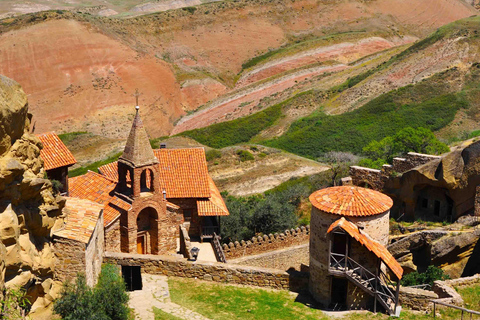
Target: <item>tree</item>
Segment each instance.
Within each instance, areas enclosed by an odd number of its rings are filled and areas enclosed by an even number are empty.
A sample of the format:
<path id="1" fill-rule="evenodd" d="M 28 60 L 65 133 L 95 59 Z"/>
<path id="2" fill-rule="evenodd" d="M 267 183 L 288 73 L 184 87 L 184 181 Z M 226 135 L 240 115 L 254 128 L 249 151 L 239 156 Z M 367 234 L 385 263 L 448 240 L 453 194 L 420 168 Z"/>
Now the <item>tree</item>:
<path id="1" fill-rule="evenodd" d="M 116 266 L 109 264 L 103 264 L 94 293 L 95 301 L 103 305 L 105 314 L 109 319 L 116 320 L 128 320 L 129 310 L 127 306 L 129 297 L 125 289 L 125 283 Z"/>
<path id="2" fill-rule="evenodd" d="M 448 146 L 437 139 L 433 133 L 428 129 L 420 127 L 416 128 L 407 127 L 397 132 L 394 136 L 389 136 L 379 141 L 372 140 L 368 145 L 363 148 L 363 152 L 368 158 L 361 161 L 360 164 L 364 166 L 373 167 L 379 167 L 385 163 L 392 163 L 394 157 L 404 155 L 409 152 L 415 152 L 429 154 L 441 154 L 449 151 Z"/>
<path id="3" fill-rule="evenodd" d="M 54 308 L 54 312 L 58 314 L 65 320 L 82 320 L 86 319 L 99 320 L 127 320 L 130 312 L 127 306 L 128 300 L 128 296 L 123 279 L 118 272 L 115 266 L 111 265 L 103 265 L 97 284 L 94 288 L 90 288 L 86 283 L 85 275 L 81 274 L 78 275 L 74 284 L 67 282 L 62 289 L 61 297 L 55 301 Z"/>
<path id="4" fill-rule="evenodd" d="M 337 185 L 337 178 L 339 177 L 346 176 L 348 172 L 350 166 L 357 163 L 361 158 L 349 152 L 331 151 L 326 153 L 321 157 L 317 160 L 326 163 L 331 167 L 332 174 L 331 179 L 331 183 L 333 186 Z"/>

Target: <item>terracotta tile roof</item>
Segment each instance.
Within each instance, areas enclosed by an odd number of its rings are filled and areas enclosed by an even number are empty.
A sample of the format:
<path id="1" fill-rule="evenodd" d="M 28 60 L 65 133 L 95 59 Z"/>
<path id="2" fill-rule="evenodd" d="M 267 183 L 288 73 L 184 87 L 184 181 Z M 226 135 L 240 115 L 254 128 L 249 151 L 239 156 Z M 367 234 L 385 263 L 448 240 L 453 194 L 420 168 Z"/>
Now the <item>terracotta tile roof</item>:
<path id="1" fill-rule="evenodd" d="M 337 187 L 332 187 L 319 190 L 311 194 L 309 198 L 310 201 L 316 208 L 325 212 L 345 216 L 370 216 L 386 212 L 392 207 L 393 203 L 391 198 L 377 191 L 372 190 L 355 186 L 339 186 Z"/>
<path id="2" fill-rule="evenodd" d="M 127 211 L 131 208 L 131 205 L 124 201 L 114 196 L 113 192 L 117 183 L 109 178 L 91 171 L 88 171 L 87 173 L 81 176 L 74 177 L 69 179 L 69 196 L 77 198 L 86 199 L 104 205 L 104 225 L 107 226 L 117 218 L 118 218 L 122 210 Z"/>
<path id="3" fill-rule="evenodd" d="M 73 155 L 65 145 L 55 133 L 50 132 L 42 134 L 35 135 L 39 138 L 43 145 L 43 149 L 40 151 L 40 155 L 44 162 L 44 166 L 45 170 L 49 170 L 58 168 L 66 166 L 71 166 L 77 162 Z"/>
<path id="4" fill-rule="evenodd" d="M 211 197 L 207 199 L 203 199 L 197 200 L 197 208 L 199 216 L 228 216 L 229 212 L 221 195 L 212 178 L 208 176 L 209 181 L 209 185 L 211 192 Z"/>
<path id="5" fill-rule="evenodd" d="M 364 231 L 360 232 L 360 231 L 356 225 L 343 217 L 331 224 L 327 232 L 328 233 L 338 228 L 340 228 L 346 232 L 370 251 L 374 253 L 377 257 L 381 259 L 400 280 L 403 274 L 403 269 L 387 249 L 387 248 L 382 245 L 376 241 L 370 238 Z"/>
<path id="6" fill-rule="evenodd" d="M 183 149 L 157 149 L 153 151 L 159 161 L 160 171 L 160 182 L 161 188 L 165 188 L 167 194 L 167 198 L 206 198 L 210 197 L 209 177 L 207 165 L 205 156 L 205 152 L 203 148 L 187 148 Z M 117 182 L 118 180 L 117 162 L 113 162 L 97 168 L 100 173 Z"/>
<path id="7" fill-rule="evenodd" d="M 78 241 L 87 244 L 95 228 L 104 206 L 88 200 L 72 198 L 67 198 L 65 206 L 63 210 L 66 213 L 65 224 L 62 228 L 54 232 L 54 235 L 60 237 Z"/>

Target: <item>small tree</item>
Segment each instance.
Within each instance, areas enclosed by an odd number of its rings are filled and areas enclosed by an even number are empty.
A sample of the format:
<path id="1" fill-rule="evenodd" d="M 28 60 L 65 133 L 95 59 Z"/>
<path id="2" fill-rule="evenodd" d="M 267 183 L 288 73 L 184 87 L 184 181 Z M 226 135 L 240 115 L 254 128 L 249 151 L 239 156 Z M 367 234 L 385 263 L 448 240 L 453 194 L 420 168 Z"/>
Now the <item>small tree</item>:
<path id="1" fill-rule="evenodd" d="M 20 319 L 25 319 L 25 314 L 27 313 L 30 306 L 29 302 L 25 294 L 25 290 L 21 289 L 8 289 L 3 292 L 3 297 L 0 301 L 0 319 L 9 319 L 13 320 Z"/>
<path id="2" fill-rule="evenodd" d="M 127 306 L 129 297 L 125 289 L 125 282 L 115 266 L 110 264 L 104 264 L 98 279 L 98 282 L 95 288 L 94 295 L 96 302 L 102 305 L 105 313 L 108 318 L 114 320 L 128 320 L 129 310 Z"/>
<path id="3" fill-rule="evenodd" d="M 337 185 L 337 177 L 347 176 L 348 172 L 350 166 L 357 163 L 361 158 L 349 152 L 331 151 L 326 153 L 320 158 L 317 160 L 325 162 L 330 165 L 332 173 L 331 179 L 331 183 L 333 186 Z"/>
<path id="4" fill-rule="evenodd" d="M 115 266 L 107 264 L 102 266 L 97 285 L 93 288 L 87 286 L 85 277 L 82 273 L 78 275 L 74 284 L 67 282 L 62 290 L 61 297 L 55 301 L 54 308 L 54 312 L 58 314 L 65 320 L 82 320 L 86 319 L 101 320 L 128 320 L 129 314 L 129 308 L 127 307 L 128 297 L 123 279 L 118 272 Z"/>

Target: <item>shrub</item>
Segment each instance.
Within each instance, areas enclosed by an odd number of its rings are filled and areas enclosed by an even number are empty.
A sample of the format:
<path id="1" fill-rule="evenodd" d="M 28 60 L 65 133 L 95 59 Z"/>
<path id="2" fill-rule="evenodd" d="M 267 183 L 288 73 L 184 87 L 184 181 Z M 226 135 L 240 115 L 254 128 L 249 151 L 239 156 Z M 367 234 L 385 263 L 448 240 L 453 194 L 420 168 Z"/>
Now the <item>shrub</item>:
<path id="1" fill-rule="evenodd" d="M 55 301 L 54 308 L 54 312 L 58 314 L 65 320 L 81 320 L 85 319 L 106 320 L 128 320 L 130 311 L 127 306 L 128 300 L 128 296 L 123 279 L 115 266 L 106 264 L 102 266 L 97 285 L 93 288 L 87 286 L 85 277 L 82 273 L 78 275 L 74 284 L 67 282 L 64 286 L 60 298 Z"/>
<path id="2" fill-rule="evenodd" d="M 13 320 L 18 319 L 25 319 L 25 315 L 28 311 L 30 307 L 30 304 L 27 298 L 23 289 L 8 289 L 3 292 L 3 298 L 0 302 L 0 319 L 9 319 Z"/>
<path id="3" fill-rule="evenodd" d="M 54 193 L 59 194 L 61 189 L 63 188 L 63 184 L 60 181 L 56 180 L 51 180 L 52 186 Z"/>
<path id="4" fill-rule="evenodd" d="M 244 150 L 239 150 L 238 149 L 237 154 L 242 162 L 254 160 L 254 158 L 253 154 L 248 151 Z"/>
<path id="5" fill-rule="evenodd" d="M 436 266 L 430 265 L 424 273 L 419 273 L 416 271 L 410 273 L 404 276 L 402 280 L 401 279 L 401 284 L 405 286 L 412 286 L 424 284 L 428 284 L 433 285 L 433 282 L 437 280 L 443 280 L 450 279 L 449 275 L 444 274 L 444 271 Z"/>
<path id="6" fill-rule="evenodd" d="M 211 161 L 215 159 L 221 158 L 222 156 L 222 152 L 216 149 L 212 149 L 206 152 L 206 159 L 207 161 Z"/>

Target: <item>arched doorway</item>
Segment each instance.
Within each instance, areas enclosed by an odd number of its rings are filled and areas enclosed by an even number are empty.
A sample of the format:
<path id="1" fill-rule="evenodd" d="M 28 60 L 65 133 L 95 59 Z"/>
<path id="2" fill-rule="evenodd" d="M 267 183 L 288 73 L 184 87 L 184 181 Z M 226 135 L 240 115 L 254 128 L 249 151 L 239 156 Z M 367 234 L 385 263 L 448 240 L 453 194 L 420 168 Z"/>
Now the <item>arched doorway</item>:
<path id="1" fill-rule="evenodd" d="M 144 254 L 154 254 L 158 253 L 158 214 L 156 210 L 151 207 L 147 207 L 140 211 L 137 217 L 137 253 Z"/>

